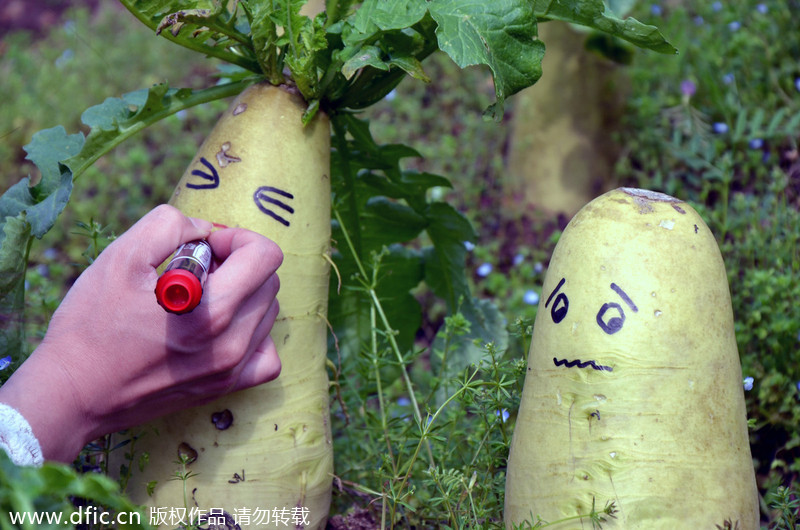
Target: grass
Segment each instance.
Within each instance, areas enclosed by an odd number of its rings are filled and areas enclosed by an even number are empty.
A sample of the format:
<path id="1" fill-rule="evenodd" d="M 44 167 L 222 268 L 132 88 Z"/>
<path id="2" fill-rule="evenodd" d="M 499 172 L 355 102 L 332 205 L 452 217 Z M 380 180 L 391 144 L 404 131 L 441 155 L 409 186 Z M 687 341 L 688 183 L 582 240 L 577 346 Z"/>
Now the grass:
<path id="1" fill-rule="evenodd" d="M 455 188 L 432 191 L 465 212 L 481 235 L 468 257 L 475 293 L 494 301 L 508 317 L 511 339 L 507 349 L 485 343 L 478 363 L 452 377 L 446 369 L 452 358 L 451 343 L 466 331 L 464 319 L 443 316 L 442 304 L 419 292 L 427 314 L 416 350 L 406 352 L 383 349 L 377 339 L 336 373 L 333 411 L 336 457 L 335 508 L 339 520 L 371 521 L 373 525 L 466 528 L 500 527 L 506 459 L 518 405 L 527 349 L 547 261 L 565 221 L 532 210 L 524 215 L 504 209 L 504 162 L 514 139 L 507 137 L 514 99 L 502 124 L 483 121 L 481 114 L 494 93 L 486 71 L 474 69 L 460 70 L 438 54 L 425 64 L 433 84 L 404 81 L 392 96 L 367 112 L 379 143 L 403 142 L 419 150 L 425 158 L 411 162 L 418 169 L 446 175 Z M 621 129 L 614 134 L 622 150 L 614 178 L 626 184 L 657 189 L 692 201 L 718 237 L 728 269 L 744 375 L 753 378 L 753 389 L 746 393 L 765 528 L 792 528 L 797 522 L 797 478 L 800 471 L 800 311 L 799 306 L 800 167 L 798 161 L 800 36 L 792 24 L 797 1 L 722 3 L 703 1 L 689 9 L 665 6 L 641 5 L 636 17 L 657 24 L 682 53 L 673 58 L 638 52 L 627 71 L 632 87 Z M 5 41 L 0 59 L 0 88 L 6 99 L 0 110 L 0 186 L 3 190 L 33 170 L 21 149 L 34 131 L 58 124 L 77 131 L 80 111 L 109 97 L 165 80 L 176 86 L 201 87 L 211 82 L 212 65 L 175 46 L 156 39 L 127 14 L 106 4 L 93 16 L 78 9 L 40 41 L 14 34 Z M 66 289 L 106 243 L 155 205 L 164 201 L 225 103 L 201 107 L 160 123 L 102 159 L 77 182 L 72 201 L 57 227 L 34 245 L 28 279 L 28 323 L 33 347 Z M 411 402 L 420 404 L 417 418 Z"/>

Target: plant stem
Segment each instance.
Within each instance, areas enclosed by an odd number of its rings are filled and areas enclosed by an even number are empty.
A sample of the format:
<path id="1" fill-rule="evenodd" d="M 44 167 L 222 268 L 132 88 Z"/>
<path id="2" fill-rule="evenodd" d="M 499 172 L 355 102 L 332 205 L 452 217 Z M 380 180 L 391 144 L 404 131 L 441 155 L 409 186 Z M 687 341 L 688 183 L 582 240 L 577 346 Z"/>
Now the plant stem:
<path id="1" fill-rule="evenodd" d="M 407 466 L 407 470 L 403 477 L 398 491 L 402 491 L 409 479 L 413 469 L 414 464 L 418 458 L 423 442 L 425 442 L 430 453 L 430 446 L 428 436 L 431 426 L 439 415 L 447 406 L 453 400 L 466 390 L 479 371 L 476 369 L 460 389 L 446 399 L 444 403 L 431 415 L 427 418 L 425 422 L 419 421 L 419 426 L 421 431 L 420 436 L 420 440 L 417 445 L 414 453 Z M 391 520 L 394 520 L 395 505 L 392 509 L 392 516 Z M 430 467 L 435 467 L 433 460 Z"/>
<path id="2" fill-rule="evenodd" d="M 129 138 L 147 127 L 173 114 L 200 104 L 206 103 L 235 95 L 254 82 L 254 77 L 239 81 L 193 91 L 188 96 L 180 97 L 170 97 L 170 103 L 161 111 L 153 114 L 146 119 L 134 122 L 121 129 L 121 133 L 97 149 L 89 156 L 81 157 L 81 153 L 62 162 L 73 172 L 73 181 L 100 158 Z M 170 89 L 165 97 L 174 96 L 178 93 L 178 89 Z M 91 137 L 90 136 L 84 149 Z"/>
<path id="3" fill-rule="evenodd" d="M 383 397 L 383 390 L 379 362 L 377 332 L 376 311 L 374 306 L 370 306 L 371 340 L 372 361 L 375 376 L 379 403 L 379 409 L 381 420 L 381 426 L 389 457 L 392 463 L 392 470 L 395 475 L 397 471 L 397 468 L 392 449 L 388 428 L 385 405 Z"/>

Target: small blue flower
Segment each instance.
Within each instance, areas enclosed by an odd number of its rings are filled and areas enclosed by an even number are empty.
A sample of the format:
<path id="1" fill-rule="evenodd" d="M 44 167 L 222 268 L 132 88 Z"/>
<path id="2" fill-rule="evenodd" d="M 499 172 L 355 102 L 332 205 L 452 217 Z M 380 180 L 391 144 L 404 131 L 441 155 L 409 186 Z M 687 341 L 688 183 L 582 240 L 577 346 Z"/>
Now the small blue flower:
<path id="1" fill-rule="evenodd" d="M 534 264 L 534 272 L 537 274 L 541 274 L 544 270 L 544 265 L 540 262 L 538 262 Z"/>
<path id="2" fill-rule="evenodd" d="M 763 139 L 759 138 L 754 138 L 750 140 L 748 144 L 751 149 L 762 149 L 764 145 L 764 143 Z"/>
<path id="3" fill-rule="evenodd" d="M 44 264 L 39 264 L 36 268 L 37 273 L 44 278 L 49 278 L 50 276 L 50 270 L 48 265 Z"/>
<path id="4" fill-rule="evenodd" d="M 397 92 L 396 94 L 396 89 L 394 89 L 388 93 L 385 97 L 386 100 L 388 101 L 392 101 L 396 98 Z"/>
<path id="5" fill-rule="evenodd" d="M 745 391 L 749 391 L 753 389 L 754 379 L 753 377 L 746 377 L 743 382 L 744 389 Z"/>
<path id="6" fill-rule="evenodd" d="M 712 126 L 712 128 L 713 132 L 719 134 L 723 134 L 727 133 L 729 129 L 727 124 L 723 122 L 715 122 Z"/>
<path id="7" fill-rule="evenodd" d="M 734 75 L 732 73 L 728 73 L 723 76 L 722 80 L 724 84 L 729 85 L 733 83 L 735 79 Z"/>
<path id="8" fill-rule="evenodd" d="M 722 2 L 718 1 L 715 1 L 712 5 L 712 10 L 715 12 L 719 12 L 723 7 Z"/>
<path id="9" fill-rule="evenodd" d="M 479 266 L 476 272 L 480 277 L 486 277 L 492 272 L 493 268 L 493 266 L 489 263 L 483 263 L 483 264 Z"/>
<path id="10" fill-rule="evenodd" d="M 411 403 L 408 397 L 403 396 L 399 398 L 398 397 L 397 404 L 400 406 L 410 406 Z"/>
<path id="11" fill-rule="evenodd" d="M 663 10 L 661 6 L 657 4 L 652 4 L 654 5 L 651 5 L 650 11 L 653 16 L 661 16 L 663 12 Z"/>
<path id="12" fill-rule="evenodd" d="M 74 55 L 74 51 L 68 48 L 64 50 L 60 56 L 56 59 L 54 63 L 56 67 L 60 69 L 62 68 L 73 59 Z"/>
<path id="13" fill-rule="evenodd" d="M 696 16 L 695 16 L 693 20 L 695 25 L 698 26 L 703 26 L 705 22 L 702 16 L 698 15 Z"/>
<path id="14" fill-rule="evenodd" d="M 689 80 L 683 80 L 680 85 L 681 93 L 685 96 L 689 97 L 693 96 L 696 92 L 696 85 L 693 81 Z"/>
<path id="15" fill-rule="evenodd" d="M 514 257 L 512 261 L 513 266 L 517 266 L 523 263 L 525 259 L 524 255 L 520 253 L 519 253 L 514 256 Z"/>
<path id="16" fill-rule="evenodd" d="M 465 248 L 468 252 L 472 252 L 470 251 L 474 250 L 475 246 L 472 242 L 468 241 L 464 241 L 463 244 Z"/>
<path id="17" fill-rule="evenodd" d="M 795 79 L 795 83 L 794 83 L 796 90 L 800 92 L 800 77 L 799 77 Z"/>
<path id="18" fill-rule="evenodd" d="M 733 21 L 728 24 L 729 31 L 733 32 L 738 31 L 741 27 L 741 23 L 738 21 Z"/>
<path id="19" fill-rule="evenodd" d="M 526 304 L 531 305 L 535 305 L 539 303 L 540 298 L 537 292 L 533 290 L 527 290 L 523 296 L 523 300 Z"/>
<path id="20" fill-rule="evenodd" d="M 500 410 L 495 411 L 496 416 L 500 417 L 502 418 L 502 422 L 505 423 L 508 419 L 510 415 L 507 409 L 502 409 L 502 411 Z"/>
<path id="21" fill-rule="evenodd" d="M 762 3 L 756 6 L 756 10 L 760 13 L 762 14 L 766 14 L 768 12 L 768 8 L 766 4 Z"/>
<path id="22" fill-rule="evenodd" d="M 799 380 L 796 384 L 796 389 L 797 387 L 798 392 L 800 392 L 800 382 Z"/>
<path id="23" fill-rule="evenodd" d="M 0 360 L 0 370 L 5 370 L 9 365 L 10 367 L 12 359 L 11 356 L 8 356 L 1 359 Z"/>

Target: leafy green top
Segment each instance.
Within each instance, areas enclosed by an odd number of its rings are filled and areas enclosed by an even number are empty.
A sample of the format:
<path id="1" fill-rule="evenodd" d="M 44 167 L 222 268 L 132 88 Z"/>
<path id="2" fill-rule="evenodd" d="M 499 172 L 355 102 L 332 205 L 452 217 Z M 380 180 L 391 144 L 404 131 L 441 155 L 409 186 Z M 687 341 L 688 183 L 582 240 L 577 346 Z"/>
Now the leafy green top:
<path id="1" fill-rule="evenodd" d="M 366 0 L 356 9 L 353 0 L 327 0 L 325 11 L 311 18 L 300 12 L 306 0 L 224 2 L 207 0 L 120 0 L 136 17 L 161 35 L 176 43 L 267 77 L 274 84 L 282 83 L 287 72 L 314 110 L 320 104 L 330 110 L 366 107 L 383 98 L 406 74 L 418 79 L 427 79 L 420 61 L 437 49 L 444 51 L 460 66 L 484 65 L 489 67 L 494 78 L 497 102 L 491 112 L 500 112 L 505 98 L 535 83 L 541 75 L 541 63 L 546 47 L 537 37 L 537 20 L 561 20 L 600 30 L 642 47 L 666 54 L 676 51 L 655 28 L 631 18 L 622 20 L 613 15 L 601 0 L 497 0 L 478 2 L 471 0 Z"/>

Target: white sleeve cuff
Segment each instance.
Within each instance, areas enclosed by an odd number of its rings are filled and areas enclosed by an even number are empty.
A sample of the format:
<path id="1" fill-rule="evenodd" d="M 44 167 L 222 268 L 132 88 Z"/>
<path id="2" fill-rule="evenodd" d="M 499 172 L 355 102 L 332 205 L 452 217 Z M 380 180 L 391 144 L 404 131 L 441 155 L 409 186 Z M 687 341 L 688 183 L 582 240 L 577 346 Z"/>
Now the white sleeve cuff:
<path id="1" fill-rule="evenodd" d="M 44 461 L 39 443 L 26 419 L 15 409 L 5 404 L 0 403 L 0 448 L 6 451 L 12 461 L 18 466 L 41 466 Z"/>

